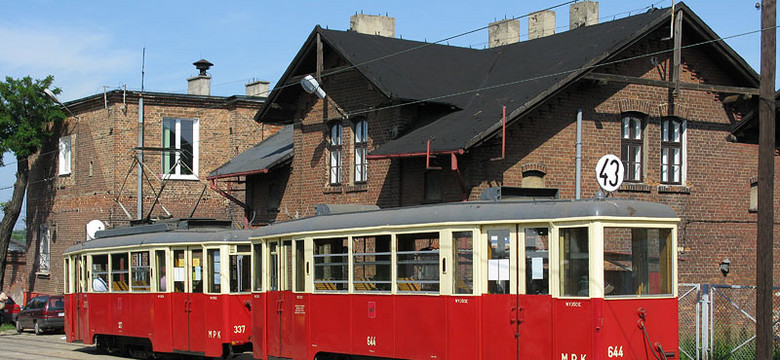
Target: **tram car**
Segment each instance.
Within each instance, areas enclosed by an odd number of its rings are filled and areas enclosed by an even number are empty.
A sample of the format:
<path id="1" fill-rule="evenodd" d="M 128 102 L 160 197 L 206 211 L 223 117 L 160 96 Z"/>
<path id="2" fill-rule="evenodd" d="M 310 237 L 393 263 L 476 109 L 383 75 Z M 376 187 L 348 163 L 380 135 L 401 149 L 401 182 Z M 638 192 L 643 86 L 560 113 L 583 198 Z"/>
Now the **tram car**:
<path id="1" fill-rule="evenodd" d="M 152 357 L 156 353 L 178 353 L 217 357 L 250 350 L 251 249 L 248 230 L 230 230 L 230 222 L 189 219 L 185 220 L 113 229 L 97 232 L 97 238 L 68 248 L 64 254 L 66 318 L 65 325 L 67 341 L 93 344 L 107 352 L 127 353 L 138 358 Z"/>
<path id="2" fill-rule="evenodd" d="M 540 359 L 573 360 L 608 359 L 676 359 L 678 347 L 676 240 L 678 218 L 670 207 L 656 203 L 611 199 L 537 202 L 469 202 L 325 215 L 285 222 L 258 229 L 251 236 L 253 263 L 251 328 L 254 358 L 262 359 L 394 358 L 403 359 Z"/>

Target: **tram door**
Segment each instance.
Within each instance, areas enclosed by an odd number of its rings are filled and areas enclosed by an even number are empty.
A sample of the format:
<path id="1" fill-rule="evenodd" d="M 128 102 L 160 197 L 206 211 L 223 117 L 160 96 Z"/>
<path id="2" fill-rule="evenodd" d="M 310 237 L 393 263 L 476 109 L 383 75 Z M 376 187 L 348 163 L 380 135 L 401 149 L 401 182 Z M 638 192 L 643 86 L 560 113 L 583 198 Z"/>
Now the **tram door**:
<path id="1" fill-rule="evenodd" d="M 518 323 L 519 359 L 541 359 L 551 358 L 552 318 L 552 301 L 549 290 L 549 229 L 545 227 L 519 227 L 518 232 L 518 250 L 517 254 L 519 267 L 518 272 L 519 281 L 518 292 Z"/>
<path id="2" fill-rule="evenodd" d="M 206 341 L 205 320 L 205 299 L 203 292 L 204 275 L 203 270 L 203 251 L 201 247 L 192 247 L 188 248 L 173 249 L 173 285 L 172 304 L 172 337 L 174 350 L 189 352 L 202 352 Z"/>
<path id="3" fill-rule="evenodd" d="M 73 270 L 72 272 L 75 279 L 72 298 L 75 302 L 75 314 L 69 318 L 73 321 L 72 328 L 72 341 L 83 341 L 84 338 L 82 334 L 82 317 L 85 309 L 83 307 L 83 289 L 82 287 L 84 283 L 83 264 L 84 259 L 80 256 L 72 257 L 75 261 L 73 265 Z"/>
<path id="4" fill-rule="evenodd" d="M 293 305 L 292 282 L 292 241 L 286 240 L 284 241 L 271 241 L 267 243 L 268 255 L 269 289 L 267 307 L 268 331 L 268 354 L 273 356 L 288 357 L 292 350 L 292 309 Z"/>

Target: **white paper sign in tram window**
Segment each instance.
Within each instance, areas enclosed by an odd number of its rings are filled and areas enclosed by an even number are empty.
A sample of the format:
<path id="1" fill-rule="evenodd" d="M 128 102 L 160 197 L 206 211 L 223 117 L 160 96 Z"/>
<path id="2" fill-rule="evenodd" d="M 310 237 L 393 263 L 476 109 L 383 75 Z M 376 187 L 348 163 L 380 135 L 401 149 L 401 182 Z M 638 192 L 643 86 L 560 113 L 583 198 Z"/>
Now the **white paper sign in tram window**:
<path id="1" fill-rule="evenodd" d="M 184 267 L 175 267 L 174 270 L 174 281 L 185 281 L 185 275 L 186 275 Z"/>
<path id="2" fill-rule="evenodd" d="M 201 267 L 194 267 L 194 281 L 200 281 L 201 279 Z"/>
<path id="3" fill-rule="evenodd" d="M 488 280 L 510 280 L 509 271 L 509 259 L 490 259 L 488 262 Z"/>
<path id="4" fill-rule="evenodd" d="M 545 260 L 541 257 L 533 257 L 532 260 L 532 280 L 542 280 L 543 278 L 543 260 Z"/>

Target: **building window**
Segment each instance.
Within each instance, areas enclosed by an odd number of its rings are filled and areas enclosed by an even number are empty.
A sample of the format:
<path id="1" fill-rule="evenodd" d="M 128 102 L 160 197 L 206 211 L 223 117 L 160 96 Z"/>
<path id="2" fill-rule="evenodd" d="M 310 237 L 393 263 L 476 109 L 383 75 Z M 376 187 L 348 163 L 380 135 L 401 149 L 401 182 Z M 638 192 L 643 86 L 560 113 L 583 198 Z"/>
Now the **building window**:
<path id="1" fill-rule="evenodd" d="M 623 117 L 622 122 L 622 135 L 621 146 L 622 160 L 625 170 L 625 181 L 629 181 L 638 182 L 643 180 L 643 166 L 642 162 L 643 152 L 643 120 L 636 114 L 630 114 Z"/>
<path id="2" fill-rule="evenodd" d="M 162 147 L 170 150 L 163 153 L 162 160 L 162 169 L 164 176 L 174 179 L 197 179 L 198 167 L 199 127 L 199 122 L 195 119 L 163 118 Z"/>
<path id="3" fill-rule="evenodd" d="M 662 120 L 661 139 L 661 182 L 669 184 L 682 184 L 684 177 L 684 164 L 685 150 L 684 141 L 685 121 L 677 118 L 667 118 Z"/>
<path id="4" fill-rule="evenodd" d="M 354 142 L 355 162 L 354 181 L 357 183 L 367 182 L 367 161 L 366 157 L 367 153 L 368 137 L 368 123 L 366 119 L 361 119 L 356 121 L 354 127 L 354 133 L 355 137 Z"/>
<path id="5" fill-rule="evenodd" d="M 329 150 L 330 154 L 329 175 L 329 182 L 333 185 L 337 185 L 341 183 L 342 161 L 341 162 L 342 140 L 342 125 L 339 123 L 333 123 L 330 128 L 330 135 Z"/>
<path id="6" fill-rule="evenodd" d="M 749 211 L 753 212 L 757 212 L 758 210 L 758 183 L 757 179 L 753 179 L 755 180 L 751 180 L 750 184 L 749 199 Z"/>
<path id="7" fill-rule="evenodd" d="M 50 229 L 48 225 L 41 225 L 39 229 L 39 238 L 40 242 L 39 251 L 39 272 L 44 273 L 49 273 L 50 269 L 50 248 L 51 236 Z"/>
<path id="8" fill-rule="evenodd" d="M 59 155 L 58 159 L 59 161 L 58 165 L 59 169 L 59 175 L 67 175 L 71 173 L 71 161 L 72 157 L 71 136 L 64 136 L 59 139 Z"/>

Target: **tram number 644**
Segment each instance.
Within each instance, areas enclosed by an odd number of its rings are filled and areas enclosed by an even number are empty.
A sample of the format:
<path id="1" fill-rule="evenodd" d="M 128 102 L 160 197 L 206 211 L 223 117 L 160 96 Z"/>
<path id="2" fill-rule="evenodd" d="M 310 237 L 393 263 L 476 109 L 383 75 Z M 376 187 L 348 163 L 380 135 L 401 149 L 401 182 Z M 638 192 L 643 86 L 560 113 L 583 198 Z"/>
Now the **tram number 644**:
<path id="1" fill-rule="evenodd" d="M 619 357 L 621 358 L 624 356 L 623 351 L 623 346 L 609 346 L 608 349 L 608 357 L 611 358 L 615 358 Z"/>
<path id="2" fill-rule="evenodd" d="M 377 345 L 376 338 L 375 336 L 367 336 L 367 345 L 370 346 L 375 346 Z"/>

